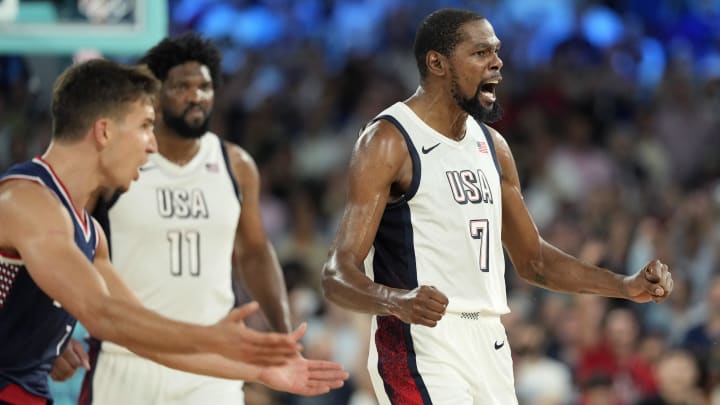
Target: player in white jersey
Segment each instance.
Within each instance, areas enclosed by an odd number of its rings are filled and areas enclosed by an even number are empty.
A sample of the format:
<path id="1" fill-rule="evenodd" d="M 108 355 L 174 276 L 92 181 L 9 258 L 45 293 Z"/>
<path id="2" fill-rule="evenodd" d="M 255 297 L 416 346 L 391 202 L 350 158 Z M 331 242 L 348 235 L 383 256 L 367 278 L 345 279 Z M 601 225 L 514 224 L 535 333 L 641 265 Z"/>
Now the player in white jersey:
<path id="1" fill-rule="evenodd" d="M 510 350 L 500 316 L 509 310 L 505 299 L 503 245 L 520 276 L 532 284 L 557 291 L 596 294 L 641 302 L 665 300 L 674 286 L 667 266 L 656 260 L 632 276 L 624 277 L 609 270 L 588 265 L 548 244 L 540 236 L 524 203 L 514 159 L 504 137 L 482 122 L 492 122 L 501 116 L 494 90 L 501 80 L 500 43 L 491 24 L 475 12 L 445 8 L 428 15 L 417 31 L 414 52 L 422 81 L 414 96 L 383 111 L 362 132 L 351 159 L 349 177 L 349 199 L 327 262 L 323 270 L 323 288 L 328 299 L 348 309 L 373 314 L 371 346 L 368 364 L 376 394 L 381 404 L 466 404 L 505 405 L 516 403 Z"/>
<path id="2" fill-rule="evenodd" d="M 199 147 L 196 154 L 182 167 L 158 153 L 150 156 L 147 164 L 140 168 L 140 179 L 126 192 L 108 201 L 99 201 L 95 214 L 107 232 L 113 261 L 124 281 L 147 307 L 173 319 L 204 324 L 220 318 L 235 306 L 231 260 L 241 206 L 239 190 L 222 140 L 210 131 L 198 138 Z M 242 382 L 202 376 L 169 369 L 135 355 L 123 347 L 109 342 L 92 342 L 96 349 L 90 357 L 94 365 L 86 376 L 81 403 L 112 404 L 132 403 L 195 404 L 203 403 L 224 404 L 243 404 Z M 264 278 L 264 283 L 272 283 L 272 279 Z M 283 303 L 284 294 L 276 298 Z M 286 323 L 280 325 L 285 332 Z M 275 291 L 269 285 L 267 291 Z"/>
<path id="3" fill-rule="evenodd" d="M 242 323 L 242 319 L 257 308 L 255 302 L 233 310 L 213 325 L 199 325 L 170 319 L 143 307 L 119 276 L 110 261 L 106 235 L 84 209 L 94 191 L 100 188 L 127 190 L 149 155 L 157 150 L 152 129 L 155 117 L 153 103 L 161 83 L 145 68 L 124 66 L 107 60 L 93 60 L 70 67 L 61 74 L 53 88 L 51 107 L 53 126 L 51 142 L 43 155 L 14 166 L 0 176 L 0 348 L 0 404 L 52 404 L 48 383 L 51 368 L 67 344 L 77 320 L 81 321 L 94 336 L 126 346 L 137 353 L 174 368 L 218 377 L 259 381 L 279 389 L 308 394 L 319 394 L 340 386 L 346 376 L 337 364 L 302 359 L 299 355 L 302 327 L 291 334 L 253 332 Z"/>
<path id="4" fill-rule="evenodd" d="M 170 318 L 198 323 L 213 323 L 229 312 L 236 304 L 233 283 L 243 281 L 253 299 L 257 301 L 275 331 L 287 333 L 291 330 L 289 309 L 284 280 L 277 260 L 263 230 L 259 207 L 259 176 L 253 160 L 241 147 L 227 143 L 208 130 L 214 95 L 220 77 L 220 53 L 212 43 L 192 33 L 173 38 L 167 38 L 150 50 L 141 60 L 163 82 L 156 107 L 159 117 L 155 127 L 158 150 L 140 170 L 140 179 L 127 192 L 111 197 L 100 197 L 94 213 L 107 232 L 113 261 L 124 281 L 146 306 Z M 80 403 L 115 404 L 243 404 L 242 383 L 186 373 L 166 368 L 132 354 L 124 348 L 107 342 L 95 342 L 91 354 L 92 367 L 86 376 Z"/>

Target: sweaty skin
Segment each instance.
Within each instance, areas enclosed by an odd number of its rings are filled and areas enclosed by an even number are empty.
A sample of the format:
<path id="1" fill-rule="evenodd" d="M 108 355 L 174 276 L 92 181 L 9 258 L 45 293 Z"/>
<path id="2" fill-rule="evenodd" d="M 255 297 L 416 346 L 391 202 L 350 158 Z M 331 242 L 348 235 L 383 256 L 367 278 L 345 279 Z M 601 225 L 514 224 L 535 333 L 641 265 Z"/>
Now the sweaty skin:
<path id="1" fill-rule="evenodd" d="M 349 189 L 348 200 L 322 276 L 324 292 L 329 300 L 347 309 L 378 315 L 393 315 L 407 323 L 435 326 L 444 314 L 449 299 L 433 286 L 421 286 L 412 290 L 398 289 L 375 283 L 364 274 L 363 262 L 373 244 L 386 205 L 404 194 L 409 188 L 412 176 L 412 163 L 404 139 L 394 125 L 381 120 L 366 127 L 355 145 L 348 175 Z M 672 291 L 673 282 L 667 266 L 656 259 L 632 276 L 625 276 L 582 262 L 547 243 L 540 235 L 523 200 L 515 161 L 507 142 L 497 131 L 490 129 L 502 173 L 501 188 L 503 214 L 502 229 L 502 242 L 519 275 L 530 283 L 547 289 L 571 293 L 588 293 L 628 299 L 637 302 L 664 301 Z M 498 55 L 500 43 L 487 19 L 467 23 L 461 28 L 462 39 L 449 56 L 431 50 L 426 56 L 427 75 L 418 89 L 405 103 L 431 128 L 453 140 L 464 138 L 468 113 L 461 109 L 453 95 L 454 90 L 464 99 L 473 98 L 482 84 L 501 80 L 502 61 Z M 492 107 L 487 98 L 478 96 L 478 101 L 486 110 Z"/>

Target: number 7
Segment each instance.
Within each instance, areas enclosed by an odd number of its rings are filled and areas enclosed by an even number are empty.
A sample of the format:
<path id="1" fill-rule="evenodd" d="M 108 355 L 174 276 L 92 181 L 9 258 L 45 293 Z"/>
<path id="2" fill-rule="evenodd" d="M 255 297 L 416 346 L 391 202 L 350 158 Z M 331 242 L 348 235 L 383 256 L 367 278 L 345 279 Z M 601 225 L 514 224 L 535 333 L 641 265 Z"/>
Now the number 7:
<path id="1" fill-rule="evenodd" d="M 489 227 L 489 219 L 478 219 L 476 220 L 470 220 L 470 234 L 473 239 L 478 239 L 480 243 L 479 264 L 481 272 L 489 272 L 489 260 L 488 256 L 489 246 L 489 237 L 488 233 Z"/>

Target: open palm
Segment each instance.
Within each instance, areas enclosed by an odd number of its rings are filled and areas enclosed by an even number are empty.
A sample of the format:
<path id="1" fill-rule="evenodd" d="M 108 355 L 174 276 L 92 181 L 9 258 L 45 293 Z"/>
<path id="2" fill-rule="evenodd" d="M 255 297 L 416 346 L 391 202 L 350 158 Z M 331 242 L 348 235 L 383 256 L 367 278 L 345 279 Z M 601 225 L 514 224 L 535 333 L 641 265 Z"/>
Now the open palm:
<path id="1" fill-rule="evenodd" d="M 300 354 L 283 365 L 264 368 L 258 380 L 272 389 L 308 396 L 317 395 L 326 393 L 333 389 L 342 387 L 348 376 L 340 364 L 328 361 L 305 359 Z"/>

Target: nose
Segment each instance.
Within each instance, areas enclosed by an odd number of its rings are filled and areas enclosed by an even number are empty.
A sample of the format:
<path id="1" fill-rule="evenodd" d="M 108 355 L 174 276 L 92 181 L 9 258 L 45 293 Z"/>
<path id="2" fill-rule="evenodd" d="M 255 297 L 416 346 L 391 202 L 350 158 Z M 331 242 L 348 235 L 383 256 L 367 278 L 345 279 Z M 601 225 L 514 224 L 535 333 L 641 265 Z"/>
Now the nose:
<path id="1" fill-rule="evenodd" d="M 192 87 L 186 92 L 185 96 L 186 102 L 191 103 L 198 103 L 201 99 L 201 90 L 196 87 Z"/>
<path id="2" fill-rule="evenodd" d="M 148 137 L 146 144 L 146 148 L 145 149 L 148 154 L 156 153 L 157 151 L 157 141 L 155 135 L 153 131 L 150 131 Z"/>
<path id="3" fill-rule="evenodd" d="M 189 97 L 188 101 L 198 104 L 202 103 L 206 103 L 210 101 L 214 94 L 213 90 L 204 88 L 204 87 L 199 86 L 197 87 L 193 87 L 189 93 Z"/>
<path id="4" fill-rule="evenodd" d="M 495 51 L 493 60 L 491 61 L 490 68 L 491 70 L 498 71 L 504 66 L 503 62 L 499 55 L 500 54 L 496 52 Z"/>

